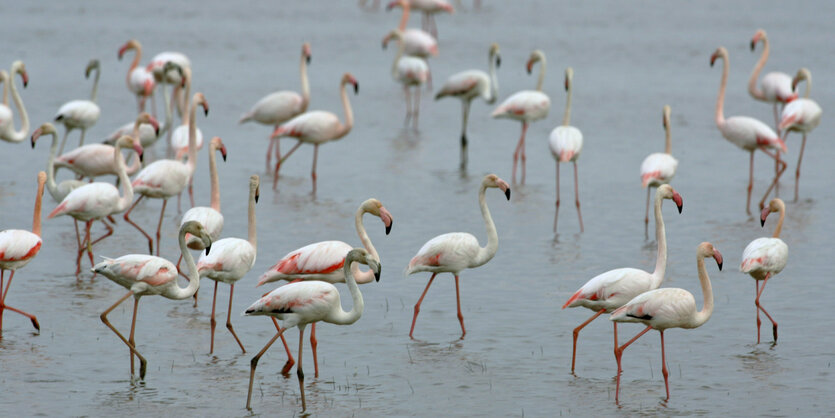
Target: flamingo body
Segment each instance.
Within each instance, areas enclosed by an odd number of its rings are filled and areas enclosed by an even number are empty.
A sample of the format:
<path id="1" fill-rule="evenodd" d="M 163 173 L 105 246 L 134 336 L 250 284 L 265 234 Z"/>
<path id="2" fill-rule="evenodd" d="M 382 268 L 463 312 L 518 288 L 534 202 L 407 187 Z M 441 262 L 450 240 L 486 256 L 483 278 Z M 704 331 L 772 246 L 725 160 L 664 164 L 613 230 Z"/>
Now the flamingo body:
<path id="1" fill-rule="evenodd" d="M 752 151 L 762 146 L 768 149 L 784 152 L 788 152 L 785 143 L 769 126 L 757 119 L 745 116 L 735 116 L 725 119 L 723 124 L 718 125 L 720 131 L 725 139 L 747 151 Z"/>
<path id="2" fill-rule="evenodd" d="M 97 104 L 89 100 L 73 100 L 61 106 L 55 116 L 55 121 L 60 121 L 69 129 L 84 129 L 92 127 L 98 121 L 100 114 L 100 109 Z"/>
<path id="3" fill-rule="evenodd" d="M 397 63 L 397 80 L 406 87 L 417 86 L 424 84 L 427 80 L 429 72 L 428 67 L 424 59 L 414 56 L 402 56 Z"/>
<path id="4" fill-rule="evenodd" d="M 212 250 L 210 254 L 202 254 L 197 264 L 198 271 L 201 277 L 205 277 L 228 284 L 233 284 L 242 278 L 254 265 L 256 258 L 256 250 L 247 240 L 236 238 L 225 238 L 213 242 L 212 246 Z"/>
<path id="5" fill-rule="evenodd" d="M 196 221 L 203 225 L 206 231 L 213 241 L 218 239 L 223 228 L 224 218 L 220 212 L 210 207 L 193 207 L 186 212 L 182 217 L 181 224 L 190 221 Z M 198 237 L 193 236 L 189 234 L 186 238 L 188 248 L 196 250 L 202 250 L 202 240 Z"/>
<path id="6" fill-rule="evenodd" d="M 561 125 L 553 129 L 549 137 L 549 146 L 554 158 L 561 162 L 571 162 L 576 161 L 580 154 L 583 144 L 583 137 L 581 132 L 577 127 Z"/>
<path id="7" fill-rule="evenodd" d="M 338 139 L 337 134 L 340 132 L 342 124 L 337 115 L 328 111 L 311 111 L 298 116 L 283 124 L 275 131 L 279 136 L 296 138 L 302 142 L 314 144 L 321 144 L 334 139 Z"/>
<path id="8" fill-rule="evenodd" d="M 171 145 L 176 154 L 178 160 L 179 159 L 186 155 L 188 151 L 189 135 L 189 127 L 187 124 L 183 124 L 174 129 L 171 139 Z M 203 148 L 203 136 L 202 131 L 198 128 L 196 128 L 196 149 L 199 150 Z"/>
<path id="9" fill-rule="evenodd" d="M 151 147 L 158 139 L 158 130 L 150 123 L 142 123 L 139 127 L 137 138 L 143 148 Z M 130 135 L 134 129 L 135 122 L 128 122 L 111 133 L 107 138 L 108 141 L 114 141 L 124 135 Z"/>
<path id="10" fill-rule="evenodd" d="M 28 264 L 38 253 L 42 245 L 42 241 L 41 237 L 27 230 L 9 229 L 0 231 L 0 269 L 5 270 L 16 270 Z"/>
<path id="11" fill-rule="evenodd" d="M 84 185 L 71 191 L 66 197 L 48 216 L 48 218 L 63 215 L 68 215 L 80 221 L 88 221 L 98 219 L 113 214 L 116 207 L 120 199 L 119 190 L 110 183 L 96 182 Z"/>
<path id="12" fill-rule="evenodd" d="M 93 178 L 104 175 L 118 175 L 118 169 L 117 165 L 114 161 L 113 156 L 115 149 L 112 145 L 102 144 L 87 144 L 72 150 L 56 158 L 54 164 L 58 168 L 67 168 L 85 177 Z M 138 170 L 139 166 L 138 161 L 127 168 L 127 174 L 132 175 Z"/>
<path id="13" fill-rule="evenodd" d="M 491 259 L 494 254 L 479 264 L 473 263 L 480 249 L 477 238 L 471 234 L 462 232 L 444 234 L 434 237 L 425 243 L 411 260 L 407 269 L 406 273 L 411 274 L 425 271 L 435 273 L 448 272 L 456 274 L 467 268 L 473 268 L 482 265 Z"/>
<path id="14" fill-rule="evenodd" d="M 805 98 L 799 98 L 788 103 L 783 109 L 779 126 L 781 130 L 787 129 L 791 131 L 797 131 L 807 133 L 816 128 L 819 124 L 821 119 L 822 111 L 821 107 L 813 100 Z"/>
<path id="15" fill-rule="evenodd" d="M 649 154 L 641 164 L 641 178 L 643 187 L 657 187 L 663 184 L 669 183 L 675 175 L 678 164 L 678 160 L 671 155 L 663 152 Z"/>
<path id="16" fill-rule="evenodd" d="M 284 122 L 301 113 L 306 109 L 306 104 L 302 96 L 295 92 L 291 91 L 278 91 L 270 94 L 257 101 L 250 111 L 243 115 L 239 121 L 241 123 L 252 120 L 262 124 L 271 125 L 275 125 Z"/>
<path id="17" fill-rule="evenodd" d="M 100 273 L 139 296 L 154 295 L 165 295 L 169 287 L 178 287 L 175 279 L 178 275 L 178 270 L 173 263 L 163 258 L 144 254 L 131 254 L 114 259 L 107 258 L 102 262 L 94 266 L 95 273 Z"/>
<path id="18" fill-rule="evenodd" d="M 757 280 L 761 280 L 765 279 L 766 275 L 775 275 L 782 271 L 786 265 L 788 256 L 788 247 L 786 243 L 779 238 L 763 237 L 754 240 L 747 245 L 743 253 L 740 267 L 740 271 L 750 275 Z"/>
<path id="19" fill-rule="evenodd" d="M 160 53 L 153 57 L 149 64 L 146 66 L 146 70 L 157 76 L 166 83 L 178 85 L 182 83 L 182 78 L 181 73 L 175 70 L 170 70 L 163 75 L 164 69 L 166 63 L 171 62 L 178 65 L 183 70 L 192 68 L 189 58 L 185 55 L 179 52 L 166 51 Z"/>
<path id="20" fill-rule="evenodd" d="M 298 249 L 287 254 L 259 278 L 258 286 L 275 281 L 283 280 L 290 281 L 299 279 L 304 280 L 315 280 L 332 283 L 344 282 L 344 276 L 342 269 L 347 252 L 353 248 L 348 243 L 333 240 L 314 243 Z"/>
<path id="21" fill-rule="evenodd" d="M 512 95 L 504 101 L 492 112 L 491 116 L 495 118 L 505 118 L 517 120 L 525 122 L 529 122 L 545 118 L 550 108 L 550 98 L 545 94 L 540 91 L 532 90 L 523 90 Z"/>
<path id="22" fill-rule="evenodd" d="M 140 171 L 134 179 L 132 184 L 136 193 L 153 198 L 168 198 L 178 194 L 184 190 L 193 171 L 187 165 L 177 161 L 171 160 L 159 160 L 150 164 Z"/>
<path id="23" fill-rule="evenodd" d="M 652 290 L 642 293 L 630 300 L 623 306 L 612 313 L 610 320 L 618 322 L 624 322 L 643 323 L 657 330 L 663 330 L 671 328 L 683 328 L 688 329 L 697 327 L 702 324 L 695 324 L 690 321 L 696 312 L 696 302 L 694 296 L 689 291 L 678 288 L 663 288 Z"/>
<path id="24" fill-rule="evenodd" d="M 660 284 L 660 280 L 652 274 L 636 268 L 618 268 L 603 273 L 591 279 L 572 295 L 562 307 L 569 308 L 581 306 L 596 311 L 604 309 L 607 314 L 622 306 L 633 298 L 640 294 L 657 288 Z"/>
<path id="25" fill-rule="evenodd" d="M 761 88 L 766 102 L 776 102 L 787 103 L 795 99 L 798 95 L 792 88 L 792 77 L 784 72 L 769 72 L 762 77 L 760 81 Z"/>
<path id="26" fill-rule="evenodd" d="M 491 85 L 489 76 L 484 71 L 478 70 L 467 70 L 455 74 L 449 77 L 435 97 L 437 99 L 447 96 L 457 97 L 463 100 L 471 100 L 477 97 L 480 97 L 489 103 L 496 98 L 491 97 L 490 85 Z"/>

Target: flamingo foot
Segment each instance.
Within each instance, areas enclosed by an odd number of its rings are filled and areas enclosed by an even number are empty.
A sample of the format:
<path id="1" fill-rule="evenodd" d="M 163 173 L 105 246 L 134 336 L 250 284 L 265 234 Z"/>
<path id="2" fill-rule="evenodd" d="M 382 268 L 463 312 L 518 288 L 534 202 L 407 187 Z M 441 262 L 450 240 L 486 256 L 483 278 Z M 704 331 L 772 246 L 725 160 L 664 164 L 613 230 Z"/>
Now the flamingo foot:
<path id="1" fill-rule="evenodd" d="M 286 377 L 289 377 L 289 373 L 294 365 L 295 365 L 295 361 L 292 359 L 288 359 L 284 365 L 280 373 Z"/>

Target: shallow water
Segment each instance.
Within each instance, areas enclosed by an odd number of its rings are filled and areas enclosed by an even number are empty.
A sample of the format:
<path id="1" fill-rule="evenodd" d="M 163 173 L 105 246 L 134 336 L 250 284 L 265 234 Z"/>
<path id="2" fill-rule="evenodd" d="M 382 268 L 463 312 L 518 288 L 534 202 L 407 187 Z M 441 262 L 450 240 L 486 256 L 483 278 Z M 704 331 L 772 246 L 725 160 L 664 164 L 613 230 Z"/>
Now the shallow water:
<path id="1" fill-rule="evenodd" d="M 723 139 L 712 121 L 721 68 L 709 67 L 709 56 L 719 44 L 729 48 L 731 68 L 725 114 L 754 116 L 770 123 L 771 106 L 751 100 L 744 86 L 760 51 L 750 53 L 747 42 L 758 27 L 767 28 L 773 52 L 765 71 L 808 67 L 814 75 L 814 97 L 824 109 L 832 109 L 832 84 L 831 2 L 810 3 L 801 13 L 788 14 L 784 3 L 585 2 L 568 6 L 551 2 L 487 2 L 482 9 L 438 17 L 441 56 L 431 61 L 436 86 L 457 70 L 485 67 L 489 42 L 501 43 L 500 99 L 536 83 L 522 68 L 531 49 L 543 48 L 549 59 L 544 89 L 552 99 L 551 116 L 529 127 L 527 185 L 514 187 L 512 202 L 490 189 L 486 196 L 500 235 L 500 251 L 488 265 L 462 273 L 462 306 L 468 333 L 462 341 L 455 313 L 454 285 L 448 274 L 439 276 L 424 302 L 413 342 L 407 336 L 414 304 L 426 284 L 428 273 L 404 278 L 400 273 L 423 242 L 440 233 L 466 230 L 485 240 L 475 194 L 483 175 L 492 171 L 508 181 L 519 123 L 489 119 L 490 107 L 475 101 L 470 118 L 470 169 L 458 171 L 459 103 L 451 99 L 433 103 L 425 91 L 419 133 L 402 130 L 403 95 L 389 75 L 393 51 L 380 51 L 380 38 L 397 23 L 400 13 L 360 10 L 354 2 L 297 2 L 276 6 L 253 2 L 202 2 L 198 5 L 153 3 L 41 2 L 2 8 L 5 51 L 0 62 L 24 59 L 31 81 L 23 95 L 34 129 L 66 100 L 87 97 L 90 84 L 81 77 L 89 58 L 101 59 L 100 122 L 86 134 L 91 142 L 130 119 L 136 104 L 123 85 L 128 62 L 116 61 L 117 47 L 134 36 L 146 47 L 142 63 L 161 50 L 183 51 L 192 59 L 196 91 L 203 91 L 212 107 L 209 116 L 198 120 L 205 136 L 222 136 L 230 155 L 220 170 L 226 236 L 246 236 L 246 184 L 251 173 L 262 174 L 269 127 L 235 122 L 260 96 L 280 88 L 298 90 L 298 50 L 303 40 L 312 42 L 311 108 L 341 111 L 336 88 L 341 73 L 351 71 L 360 82 L 360 94 L 350 97 L 357 123 L 350 135 L 319 150 L 319 195 L 310 197 L 311 148 L 304 146 L 283 167 L 279 193 L 272 192 L 267 175 L 258 207 L 259 255 L 254 269 L 237 287 L 231 318 L 248 352 L 244 356 L 223 326 L 229 287 L 220 286 L 215 354 L 207 355 L 212 282 L 204 281 L 199 306 L 149 296 L 141 301 L 135 341 L 150 363 L 144 382 L 131 382 L 127 349 L 97 317 L 126 291 L 102 277 L 75 282 L 73 232 L 68 219 L 45 220 L 41 254 L 17 274 L 6 302 L 38 315 L 43 331 L 34 334 L 27 319 L 7 311 L 0 346 L 0 410 L 11 415 L 243 415 L 250 358 L 274 333 L 266 318 L 242 318 L 238 314 L 267 289 L 254 287 L 257 277 L 286 252 L 312 242 L 334 238 L 358 244 L 352 219 L 357 206 L 368 197 L 378 197 L 396 218 L 390 237 L 376 218 L 366 217 L 368 231 L 381 255 L 384 272 L 381 282 L 364 286 L 365 314 L 354 326 L 319 326 L 320 378 L 314 378 L 309 350 L 305 356 L 307 412 L 322 416 L 485 415 L 497 416 L 612 415 L 821 415 L 832 408 L 832 331 L 820 317 L 825 305 L 817 301 L 834 290 L 826 251 L 831 225 L 833 167 L 825 168 L 834 147 L 827 115 L 807 143 L 799 203 L 789 203 L 782 237 L 791 248 L 790 263 L 765 291 L 762 302 L 781 324 L 779 344 L 771 347 L 769 326 L 763 325 L 763 344 L 756 345 L 752 280 L 736 269 L 745 244 L 774 230 L 775 219 L 762 228 L 743 212 L 748 156 Z M 571 330 L 592 312 L 559 308 L 589 277 L 618 266 L 653 268 L 656 245 L 643 236 L 644 193 L 637 172 L 644 155 L 663 149 L 662 105 L 672 105 L 673 153 L 681 162 L 673 186 L 684 196 L 684 213 L 664 205 L 669 251 L 667 286 L 685 287 L 701 299 L 694 263 L 696 245 L 711 240 L 726 255 L 723 273 L 708 263 L 717 302 L 712 320 L 699 329 L 666 333 L 671 400 L 665 403 L 657 333 L 650 333 L 625 351 L 621 406 L 615 405 L 610 323 L 600 318 L 581 332 L 576 375 L 570 374 Z M 579 166 L 585 233 L 579 234 L 572 196 L 570 167 L 564 167 L 560 235 L 553 236 L 554 164 L 546 148 L 548 132 L 563 119 L 562 73 L 569 64 L 575 71 L 572 123 L 583 131 L 586 140 Z M 36 170 L 44 165 L 49 147 L 1 143 L 4 176 L 0 183 L 0 224 L 4 228 L 29 228 Z M 285 359 L 281 346 L 274 346 L 259 363 L 252 413 L 289 416 L 301 411 L 297 380 L 277 374 Z M 119 219 L 117 231 L 96 253 L 113 257 L 144 250 L 142 236 Z M 176 259 L 176 226 L 180 216 L 171 204 L 165 219 L 163 254 Z M 780 195 L 790 199 L 799 138 L 793 135 Z M 203 150 L 196 179 L 197 204 L 208 204 L 208 170 Z M 754 197 L 760 198 L 772 165 L 758 153 Z M 135 220 L 146 226 L 156 221 L 160 202 L 148 202 L 137 208 Z M 112 322 L 126 333 L 132 312 L 129 301 L 110 314 Z M 623 341 L 642 328 L 638 325 L 620 326 Z M 290 331 L 288 341 L 297 348 L 297 332 Z M 43 211 L 55 207 L 47 193 Z"/>

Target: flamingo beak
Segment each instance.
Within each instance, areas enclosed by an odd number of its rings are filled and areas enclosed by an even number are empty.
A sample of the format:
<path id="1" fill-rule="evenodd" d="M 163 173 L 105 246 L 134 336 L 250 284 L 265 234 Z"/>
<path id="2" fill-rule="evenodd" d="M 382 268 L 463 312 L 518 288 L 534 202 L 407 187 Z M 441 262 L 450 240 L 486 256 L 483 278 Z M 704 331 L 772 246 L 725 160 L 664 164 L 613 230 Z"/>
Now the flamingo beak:
<path id="1" fill-rule="evenodd" d="M 764 222 L 765 224 L 766 219 L 770 213 L 770 207 L 767 206 L 762 210 L 760 219 L 761 223 L 761 227 L 764 227 Z"/>
<path id="2" fill-rule="evenodd" d="M 31 146 L 34 150 L 35 144 L 37 139 L 41 136 L 42 132 L 41 128 L 37 128 L 33 133 L 31 137 Z"/>
<path id="3" fill-rule="evenodd" d="M 532 69 L 533 63 L 532 61 L 528 61 L 526 65 L 526 69 L 528 74 L 530 74 L 532 73 Z"/>
<path id="4" fill-rule="evenodd" d="M 396 6 L 400 4 L 399 3 L 398 1 L 392 1 L 386 6 L 386 10 L 387 12 L 389 11 Z"/>
<path id="5" fill-rule="evenodd" d="M 155 131 L 155 135 L 158 136 L 159 134 L 160 127 L 158 122 L 155 117 L 148 115 L 150 116 L 149 121 L 149 122 L 153 127 Z"/>
<path id="6" fill-rule="evenodd" d="M 204 116 L 208 116 L 209 111 L 209 107 L 208 103 L 204 101 L 203 103 L 202 101 L 202 106 L 204 110 Z"/>
<path id="7" fill-rule="evenodd" d="M 716 59 L 717 59 L 717 55 L 714 53 L 715 54 L 711 55 L 710 64 L 711 67 L 713 67 Z"/>
<path id="8" fill-rule="evenodd" d="M 133 148 L 137 153 L 141 163 L 143 160 L 144 150 L 138 142 L 134 142 L 133 147 Z"/>
<path id="9" fill-rule="evenodd" d="M 375 281 L 379 282 L 381 274 L 381 264 L 375 260 L 373 260 L 372 269 L 374 272 L 375 277 Z M 377 268 L 375 270 L 374 266 L 375 267 Z"/>
<path id="10" fill-rule="evenodd" d="M 392 228 L 393 220 L 393 219 L 389 211 L 383 207 L 380 207 L 380 217 L 382 220 L 385 226 L 386 235 L 389 235 Z"/>
<path id="11" fill-rule="evenodd" d="M 127 49 L 128 45 L 129 44 L 124 44 L 118 51 L 118 59 L 121 60 L 123 56 Z"/>
<path id="12" fill-rule="evenodd" d="M 511 195 L 511 191 L 509 185 L 504 181 L 500 179 L 498 181 L 498 186 L 504 193 L 508 201 L 510 200 Z"/>
<path id="13" fill-rule="evenodd" d="M 20 73 L 23 81 L 23 85 L 25 89 L 28 85 L 28 74 L 24 71 L 23 71 Z"/>
<path id="14" fill-rule="evenodd" d="M 357 81 L 355 80 L 352 81 L 352 82 L 354 89 L 355 95 L 358 94 L 359 86 Z"/>
<path id="15" fill-rule="evenodd" d="M 496 66 L 497 68 L 501 66 L 501 56 L 497 54 L 496 59 Z"/>
<path id="16" fill-rule="evenodd" d="M 226 162 L 227 158 L 227 151 L 225 145 L 223 145 L 220 149 L 223 161 Z"/>
<path id="17" fill-rule="evenodd" d="M 751 40 L 750 45 L 750 50 L 753 51 L 755 50 L 756 42 L 756 36 L 755 38 Z"/>
<path id="18" fill-rule="evenodd" d="M 714 248 L 714 254 L 713 256 L 717 263 L 718 267 L 720 271 L 722 270 L 723 262 L 723 257 L 719 250 Z"/>
<path id="19" fill-rule="evenodd" d="M 257 204 L 260 196 L 260 188 L 259 186 L 256 190 L 254 199 Z"/>
<path id="20" fill-rule="evenodd" d="M 206 244 L 205 250 L 205 254 L 208 255 L 209 255 L 211 247 L 211 241 L 207 246 Z"/>
<path id="21" fill-rule="evenodd" d="M 683 200 L 680 194 L 676 192 L 673 192 L 673 196 L 672 198 L 678 209 L 679 213 L 681 213 L 683 208 Z"/>

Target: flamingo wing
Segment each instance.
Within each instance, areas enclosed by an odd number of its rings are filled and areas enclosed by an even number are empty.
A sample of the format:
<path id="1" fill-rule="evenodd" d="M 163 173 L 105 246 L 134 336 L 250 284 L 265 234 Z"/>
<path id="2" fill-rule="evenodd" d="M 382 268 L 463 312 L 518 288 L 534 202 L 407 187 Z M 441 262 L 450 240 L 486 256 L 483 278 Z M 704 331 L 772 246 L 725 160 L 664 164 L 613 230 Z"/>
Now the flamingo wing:
<path id="1" fill-rule="evenodd" d="M 435 97 L 436 100 L 442 97 L 449 96 L 470 98 L 484 93 L 489 90 L 489 78 L 485 72 L 478 70 L 469 70 L 454 74 L 448 78 Z"/>
<path id="2" fill-rule="evenodd" d="M 678 165 L 678 160 L 673 157 L 669 154 L 663 153 L 653 153 L 646 157 L 642 163 L 640 171 L 641 175 L 642 187 L 647 187 L 648 185 L 657 186 L 663 184 L 669 183 L 674 176 Z"/>
<path id="3" fill-rule="evenodd" d="M 169 197 L 180 193 L 186 186 L 191 175 L 187 165 L 177 161 L 171 160 L 157 160 L 140 171 L 134 179 L 132 184 L 136 193 L 147 195 L 153 197 Z"/>
<path id="4" fill-rule="evenodd" d="M 778 274 L 784 268 L 787 262 L 788 252 L 788 247 L 780 238 L 774 238 L 764 237 L 753 240 L 744 250 L 740 267 L 740 272 L 753 274 L 761 272 L 763 275 L 766 273 Z"/>
<path id="5" fill-rule="evenodd" d="M 84 221 L 100 218 L 112 214 L 120 197 L 119 192 L 112 184 L 100 182 L 96 182 L 82 186 L 71 191 L 53 211 L 48 216 L 48 218 L 66 214 Z"/>
<path id="6" fill-rule="evenodd" d="M 340 277 L 344 280 L 342 269 L 347 254 L 353 247 L 342 241 L 323 241 L 308 245 L 287 254 L 260 277 L 257 286 L 279 280 L 287 280 L 319 278 L 323 276 L 333 276 L 338 282 Z"/>
<path id="7" fill-rule="evenodd" d="M 693 295 L 684 289 L 672 288 L 663 288 L 642 293 L 611 313 L 610 320 L 617 322 L 640 322 L 650 325 L 656 329 L 662 329 L 685 326 L 696 311 L 696 304 Z"/>
<path id="8" fill-rule="evenodd" d="M 762 90 L 768 102 L 779 102 L 786 103 L 795 99 L 799 96 L 792 88 L 792 77 L 785 73 L 781 72 L 769 72 L 762 77 L 761 82 Z"/>
<path id="9" fill-rule="evenodd" d="M 244 122 L 250 120 L 254 120 L 262 124 L 273 125 L 281 123 L 288 120 L 304 111 L 304 103 L 303 99 L 298 93 L 291 91 L 278 91 L 270 94 L 260 99 L 247 113 L 243 115 L 239 122 Z"/>
<path id="10" fill-rule="evenodd" d="M 23 230 L 12 229 L 0 231 L 0 265 L 4 268 L 9 268 L 9 263 L 16 263 L 15 269 L 23 266 L 19 263 L 23 261 L 27 262 L 35 256 L 40 250 L 42 243 L 41 237 L 29 231 Z"/>
<path id="11" fill-rule="evenodd" d="M 575 161 L 579 157 L 583 144 L 583 137 L 581 132 L 578 128 L 571 126 L 557 126 L 551 133 L 549 139 L 549 146 L 554 158 L 561 162 Z"/>
<path id="12" fill-rule="evenodd" d="M 338 116 L 330 112 L 324 111 L 311 111 L 302 114 L 281 125 L 276 131 L 281 137 L 287 136 L 294 137 L 307 141 L 318 142 L 324 142 L 333 138 L 341 125 Z"/>
<path id="13" fill-rule="evenodd" d="M 254 265 L 256 258 L 256 250 L 248 241 L 237 238 L 225 238 L 213 242 L 211 251 L 208 255 L 202 252 L 197 264 L 197 269 L 201 276 L 205 276 L 209 278 L 227 283 L 233 283 L 243 277 Z"/>
<path id="14" fill-rule="evenodd" d="M 88 100 L 73 100 L 61 106 L 55 116 L 55 121 L 61 121 L 70 126 L 88 128 L 95 124 L 100 115 L 100 107 L 95 103 Z"/>
<path id="15" fill-rule="evenodd" d="M 332 306 L 339 303 L 339 292 L 332 284 L 318 281 L 308 281 L 287 284 L 276 289 L 261 298 L 246 309 L 245 315 L 267 315 L 276 316 L 285 320 L 290 319 L 295 323 L 289 324 L 285 321 L 285 328 L 301 323 L 309 323 L 324 319 L 331 310 Z"/>
<path id="16" fill-rule="evenodd" d="M 154 288 L 173 282 L 179 274 L 175 265 L 164 258 L 141 254 L 130 254 L 114 259 L 106 259 L 93 267 L 94 272 L 104 275 L 115 282 L 131 290 L 136 294 L 140 294 L 150 291 Z"/>
<path id="17" fill-rule="evenodd" d="M 397 68 L 398 80 L 402 83 L 408 85 L 420 85 L 426 82 L 428 75 L 428 67 L 424 59 L 413 56 L 405 56 L 398 59 Z"/>
<path id="18" fill-rule="evenodd" d="M 548 96 L 541 92 L 533 90 L 524 90 L 511 95 L 492 112 L 491 116 L 495 118 L 508 118 L 531 121 L 541 119 L 547 116 L 548 111 L 550 108 L 550 100 Z"/>
<path id="19" fill-rule="evenodd" d="M 800 98 L 792 101 L 785 106 L 782 112 L 779 127 L 782 130 L 787 129 L 808 132 L 817 127 L 821 120 L 822 110 L 820 106 L 813 100 L 804 98 Z"/>
<path id="20" fill-rule="evenodd" d="M 641 293 L 651 290 L 658 286 L 650 273 L 639 269 L 631 268 L 620 268 L 605 272 L 592 278 L 570 297 L 564 304 L 562 308 L 581 306 L 594 310 L 605 309 L 609 311 L 619 307 Z"/>

